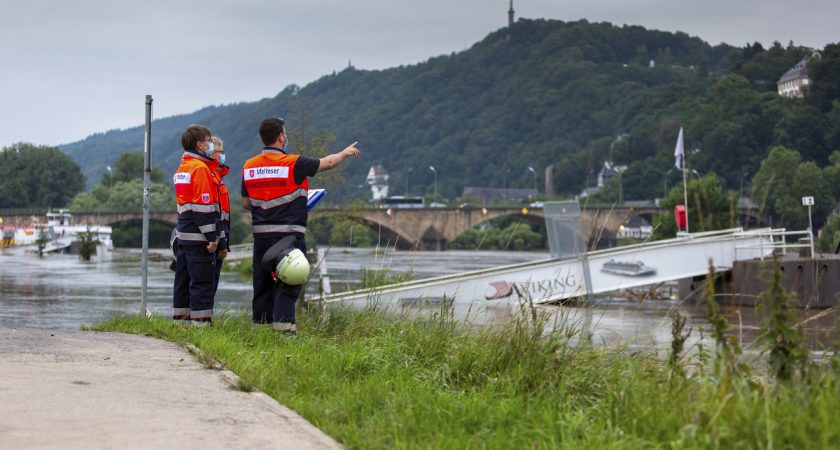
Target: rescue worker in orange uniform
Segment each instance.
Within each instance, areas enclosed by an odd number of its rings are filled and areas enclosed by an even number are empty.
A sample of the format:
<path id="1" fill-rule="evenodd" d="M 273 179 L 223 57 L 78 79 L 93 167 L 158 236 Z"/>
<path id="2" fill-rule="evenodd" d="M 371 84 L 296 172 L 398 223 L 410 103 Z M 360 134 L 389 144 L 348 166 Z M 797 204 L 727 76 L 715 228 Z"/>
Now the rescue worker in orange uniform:
<path id="1" fill-rule="evenodd" d="M 228 174 L 230 170 L 226 164 L 226 158 L 222 140 L 214 135 L 212 141 L 214 145 L 214 150 L 210 164 L 210 168 L 215 172 L 219 180 L 219 199 L 221 214 L 220 218 L 221 232 L 221 236 L 216 253 L 217 257 L 213 292 L 215 297 L 224 260 L 230 250 L 230 207 L 229 192 L 224 180 L 224 177 Z"/>
<path id="2" fill-rule="evenodd" d="M 306 253 L 305 236 L 307 216 L 308 177 L 336 167 L 348 157 L 358 158 L 360 154 L 355 142 L 340 152 L 319 159 L 287 154 L 286 149 L 288 141 L 283 119 L 277 118 L 268 118 L 262 121 L 259 130 L 261 139 L 265 146 L 260 154 L 247 160 L 244 166 L 241 191 L 243 208 L 251 211 L 254 241 L 253 256 L 253 281 L 254 293 L 252 303 L 254 323 L 258 325 L 271 324 L 274 329 L 285 334 L 296 335 L 295 314 L 295 303 L 300 294 L 301 286 L 293 286 L 274 281 L 270 272 L 263 269 L 262 258 L 266 251 L 283 238 L 289 236 L 295 236 L 294 247 Z"/>
<path id="3" fill-rule="evenodd" d="M 210 130 L 200 125 L 190 125 L 182 135 L 181 141 L 184 152 L 181 163 L 173 178 L 178 207 L 178 219 L 176 230 L 178 242 L 173 299 L 173 320 L 184 325 L 207 326 L 212 323 L 213 300 L 217 258 L 216 253 L 221 236 L 219 193 L 220 179 L 209 167 L 214 149 Z"/>

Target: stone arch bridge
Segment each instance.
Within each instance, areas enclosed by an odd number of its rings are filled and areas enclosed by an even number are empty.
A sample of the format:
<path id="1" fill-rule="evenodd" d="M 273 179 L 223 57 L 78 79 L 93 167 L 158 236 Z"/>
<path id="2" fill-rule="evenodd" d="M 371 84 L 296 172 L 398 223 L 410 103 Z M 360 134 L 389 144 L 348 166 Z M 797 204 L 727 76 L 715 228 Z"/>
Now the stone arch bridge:
<path id="1" fill-rule="evenodd" d="M 383 243 L 402 249 L 445 249 L 449 243 L 468 230 L 496 218 L 506 216 L 516 216 L 524 220 L 542 224 L 544 220 L 542 208 L 489 207 L 485 208 L 363 208 L 337 209 L 319 208 L 310 213 L 309 221 L 330 218 L 346 218 L 367 226 L 379 235 Z M 632 216 L 639 216 L 649 221 L 663 210 L 653 207 L 626 207 L 604 208 L 590 207 L 581 211 L 581 215 L 585 237 L 591 248 L 609 245 L 624 222 Z M 72 224 L 110 225 L 125 221 L 142 219 L 142 212 L 78 212 L 72 214 Z M 3 216 L 5 225 L 25 226 L 32 223 L 34 216 L 7 214 Z M 176 212 L 150 212 L 150 220 L 174 226 L 177 220 Z M 746 222 L 754 226 L 761 222 L 760 218 L 748 215 Z"/>
<path id="2" fill-rule="evenodd" d="M 422 208 L 318 209 L 310 213 L 309 221 L 325 218 L 346 218 L 365 225 L 379 234 L 381 241 L 401 249 L 411 249 L 436 250 L 445 249 L 449 243 L 468 230 L 499 217 L 513 216 L 529 222 L 544 223 L 543 208 L 517 208 L 489 207 L 487 208 Z M 614 238 L 620 227 L 630 216 L 637 215 L 645 218 L 649 221 L 662 210 L 655 208 L 620 208 L 611 210 L 585 209 L 580 212 L 587 241 L 596 241 L 610 237 Z"/>

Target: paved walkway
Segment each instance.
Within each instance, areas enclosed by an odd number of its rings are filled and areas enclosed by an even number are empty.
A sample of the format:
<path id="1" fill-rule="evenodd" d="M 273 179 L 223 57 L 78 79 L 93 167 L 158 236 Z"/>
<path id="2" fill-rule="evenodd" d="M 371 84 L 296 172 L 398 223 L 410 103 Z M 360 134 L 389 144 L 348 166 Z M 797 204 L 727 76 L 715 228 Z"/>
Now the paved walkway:
<path id="1" fill-rule="evenodd" d="M 193 356 L 177 345 L 148 337 L 115 333 L 18 329 L 0 329 L 0 447 L 14 449 L 69 448 L 104 449 L 166 448 L 189 449 L 235 448 L 240 449 L 268 448 L 313 449 L 341 448 L 336 442 L 292 411 L 260 392 L 246 393 L 230 388 L 236 377 L 232 372 L 206 369 Z"/>

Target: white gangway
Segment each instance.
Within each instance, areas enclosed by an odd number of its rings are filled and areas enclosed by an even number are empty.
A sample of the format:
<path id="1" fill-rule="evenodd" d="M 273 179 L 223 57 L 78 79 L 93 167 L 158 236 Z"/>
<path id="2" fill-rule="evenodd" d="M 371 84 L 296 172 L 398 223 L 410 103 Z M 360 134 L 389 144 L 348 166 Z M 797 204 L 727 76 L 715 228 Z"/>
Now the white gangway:
<path id="1" fill-rule="evenodd" d="M 378 288 L 358 290 L 329 295 L 329 285 L 324 290 L 323 303 L 370 301 L 386 304 L 403 300 L 435 300 L 440 299 L 463 300 L 509 301 L 513 299 L 544 303 L 699 276 L 708 273 L 710 262 L 717 272 L 731 270 L 735 261 L 770 257 L 774 249 L 773 234 L 778 231 L 767 228 L 745 231 L 739 227 L 722 231 L 687 234 L 671 239 L 583 253 L 575 258 L 554 258 L 395 284 Z"/>

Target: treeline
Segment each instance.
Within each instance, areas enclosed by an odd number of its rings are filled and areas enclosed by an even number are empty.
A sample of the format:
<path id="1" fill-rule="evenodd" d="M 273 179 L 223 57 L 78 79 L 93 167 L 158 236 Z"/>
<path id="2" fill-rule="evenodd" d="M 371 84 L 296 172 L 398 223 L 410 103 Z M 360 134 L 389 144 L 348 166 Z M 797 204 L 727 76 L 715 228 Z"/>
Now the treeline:
<path id="1" fill-rule="evenodd" d="M 290 125 L 302 118 L 300 104 L 311 105 L 308 116 L 314 128 L 332 130 L 336 138 L 333 150 L 358 139 L 364 159 L 348 167 L 348 183 L 331 196 L 331 200 L 366 196 L 368 190 L 357 188 L 371 164 L 383 164 L 401 187 L 408 176 L 408 190 L 415 194 L 431 192 L 434 174 L 425 168 L 433 164 L 438 170 L 438 189 L 445 197 L 456 197 L 466 185 L 502 187 L 503 179 L 496 168 L 509 168 L 508 186 L 531 187 L 528 165 L 542 169 L 585 151 L 592 141 L 624 132 L 624 124 L 641 111 L 660 106 L 646 104 L 649 91 L 671 90 L 671 96 L 702 92 L 705 85 L 699 81 L 726 73 L 731 56 L 740 50 L 727 45 L 713 46 L 682 33 L 668 33 L 602 23 L 520 20 L 510 29 L 497 30 L 465 51 L 434 57 L 420 64 L 376 71 L 347 68 L 302 87 L 288 86 L 273 97 L 256 102 L 207 108 L 190 115 L 164 119 L 154 124 L 153 148 L 155 161 L 167 172 L 175 169 L 180 152 L 178 135 L 191 121 L 206 124 L 225 141 L 231 167 L 238 167 L 260 147 L 256 126 L 264 116 L 278 115 L 289 119 Z M 121 152 L 142 150 L 142 128 L 110 132 L 62 147 L 95 176 Z M 570 185 L 584 183 L 558 178 L 558 188 Z M 292 134 L 293 146 L 299 137 Z"/>
<path id="2" fill-rule="evenodd" d="M 436 166 L 439 192 L 446 198 L 458 197 L 465 186 L 532 187 L 534 179 L 527 167 L 536 167 L 538 185 L 542 190 L 544 167 L 555 166 L 554 190 L 569 197 L 592 185 L 605 159 L 630 166 L 623 178 L 623 199 L 650 199 L 662 196 L 681 179 L 673 164 L 673 148 L 679 126 L 685 127 L 690 167 L 703 175 L 717 173 L 726 188 L 736 189 L 748 183 L 774 145 L 798 150 L 804 159 L 824 166 L 831 151 L 840 148 L 840 109 L 836 105 L 840 81 L 837 44 L 826 46 L 808 67 L 815 84 L 804 100 L 781 98 L 774 91 L 780 76 L 812 51 L 792 43 L 765 48 L 757 43 L 738 48 L 727 45 L 712 46 L 689 35 L 583 21 L 520 20 L 510 29 L 497 30 L 465 51 L 434 57 L 420 64 L 373 71 L 348 68 L 301 87 L 293 85 L 262 101 L 204 108 L 196 113 L 155 121 L 153 141 L 154 159 L 167 173 L 175 169 L 181 153 L 178 136 L 190 122 L 204 123 L 225 140 L 229 164 L 236 169 L 260 148 L 256 127 L 262 118 L 272 115 L 284 116 L 292 127 L 303 121 L 303 130 L 291 130 L 292 147 L 308 149 L 306 129 L 330 130 L 333 137 L 324 149 L 333 151 L 358 139 L 364 158 L 347 168 L 347 181 L 331 187 L 330 203 L 368 197 L 370 190 L 359 186 L 371 165 L 380 163 L 390 172 L 392 186 L 414 195 L 432 193 L 434 176 L 427 166 Z M 94 180 L 122 151 L 143 149 L 142 128 L 107 132 L 64 147 Z M 618 186 L 606 186 L 602 200 L 618 199 Z M 230 186 L 237 187 L 239 172 L 232 172 Z"/>
<path id="3" fill-rule="evenodd" d="M 78 193 L 84 189 L 85 178 L 78 164 L 67 155 L 54 147 L 33 145 L 28 143 L 19 143 L 0 149 L 0 208 L 6 209 L 11 208 L 42 209 L 63 207 Z"/>

